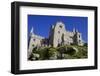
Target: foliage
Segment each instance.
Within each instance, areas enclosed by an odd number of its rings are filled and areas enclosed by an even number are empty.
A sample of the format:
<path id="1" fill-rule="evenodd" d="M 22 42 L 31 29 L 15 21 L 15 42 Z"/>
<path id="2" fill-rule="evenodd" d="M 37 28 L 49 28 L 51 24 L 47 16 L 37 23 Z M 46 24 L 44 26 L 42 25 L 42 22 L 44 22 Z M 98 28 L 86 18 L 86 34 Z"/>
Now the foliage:
<path id="1" fill-rule="evenodd" d="M 39 55 L 40 53 L 40 60 L 43 60 L 48 59 L 48 47 L 44 47 L 46 48 L 40 48 L 37 52 Z"/>
<path id="2" fill-rule="evenodd" d="M 87 47 L 89 45 L 87 43 L 83 43 L 85 44 L 83 45 Z"/>
<path id="3" fill-rule="evenodd" d="M 36 54 L 38 56 L 39 53 L 39 57 L 34 59 L 37 60 L 44 60 L 57 59 L 74 59 L 87 58 L 88 56 L 87 57 L 88 53 L 87 49 L 88 49 L 86 45 L 82 46 L 72 45 L 63 45 L 65 46 L 60 46 L 55 48 L 53 47 L 39 47 L 41 48 L 34 47 L 32 51 L 32 56 L 31 54 L 29 60 L 32 60 L 34 58 L 34 54 Z"/>

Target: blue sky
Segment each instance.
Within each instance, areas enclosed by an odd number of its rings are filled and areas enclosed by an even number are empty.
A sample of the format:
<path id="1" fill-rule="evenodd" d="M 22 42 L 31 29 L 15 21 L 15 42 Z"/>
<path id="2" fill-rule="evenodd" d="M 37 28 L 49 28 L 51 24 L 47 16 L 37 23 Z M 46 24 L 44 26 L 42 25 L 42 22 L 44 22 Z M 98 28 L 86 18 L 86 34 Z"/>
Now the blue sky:
<path id="1" fill-rule="evenodd" d="M 42 15 L 28 15 L 28 37 L 30 32 L 30 31 L 33 26 L 34 30 L 35 35 L 36 34 L 47 38 L 49 35 L 49 33 L 51 25 L 55 24 L 57 21 L 62 21 L 65 25 L 66 30 L 71 31 L 73 31 L 73 28 L 79 29 L 77 30 L 82 33 L 82 37 L 85 42 L 88 42 L 88 37 L 87 39 L 88 34 L 87 36 L 88 32 L 88 17 L 84 17 L 70 16 L 56 16 Z"/>

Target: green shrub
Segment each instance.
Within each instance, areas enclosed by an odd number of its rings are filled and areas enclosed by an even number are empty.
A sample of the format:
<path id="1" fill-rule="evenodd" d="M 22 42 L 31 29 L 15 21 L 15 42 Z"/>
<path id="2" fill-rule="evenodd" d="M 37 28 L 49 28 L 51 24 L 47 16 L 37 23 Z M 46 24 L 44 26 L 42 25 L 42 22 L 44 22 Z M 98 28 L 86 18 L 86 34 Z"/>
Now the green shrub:
<path id="1" fill-rule="evenodd" d="M 43 60 L 48 59 L 48 48 L 46 47 L 44 48 L 42 48 L 37 51 L 38 54 L 40 54 L 40 60 Z"/>
<path id="2" fill-rule="evenodd" d="M 87 51 L 87 47 L 85 46 L 79 46 L 81 47 L 77 47 L 79 51 L 73 56 L 76 58 L 87 58 L 88 52 Z"/>
<path id="3" fill-rule="evenodd" d="M 48 53 L 49 59 L 58 59 L 58 54 L 59 54 L 56 48 L 49 48 Z"/>
<path id="4" fill-rule="evenodd" d="M 67 52 L 66 53 L 70 55 L 74 55 L 76 52 L 76 50 L 72 47 L 67 47 Z"/>
<path id="5" fill-rule="evenodd" d="M 68 54 L 62 54 L 64 55 L 63 58 L 64 59 L 74 59 L 76 58 Z"/>
<path id="6" fill-rule="evenodd" d="M 49 48 L 48 51 L 48 55 L 49 57 L 54 55 L 55 51 L 57 54 L 57 50 L 54 48 Z"/>
<path id="7" fill-rule="evenodd" d="M 61 46 L 63 47 L 59 47 L 58 50 L 60 53 L 65 53 L 71 55 L 75 54 L 76 50 L 72 48 L 74 47 L 70 46 Z"/>
<path id="8" fill-rule="evenodd" d="M 39 54 L 39 56 L 38 60 L 43 60 L 56 59 L 74 59 L 87 58 L 88 57 L 87 54 L 88 56 L 87 46 L 83 46 L 71 45 L 63 45 L 65 46 L 60 46 L 55 48 L 53 47 L 39 47 L 41 48 L 34 47 L 32 51 L 33 55 L 35 52 L 35 54 Z M 32 54 L 29 59 L 32 60 L 34 57 Z"/>

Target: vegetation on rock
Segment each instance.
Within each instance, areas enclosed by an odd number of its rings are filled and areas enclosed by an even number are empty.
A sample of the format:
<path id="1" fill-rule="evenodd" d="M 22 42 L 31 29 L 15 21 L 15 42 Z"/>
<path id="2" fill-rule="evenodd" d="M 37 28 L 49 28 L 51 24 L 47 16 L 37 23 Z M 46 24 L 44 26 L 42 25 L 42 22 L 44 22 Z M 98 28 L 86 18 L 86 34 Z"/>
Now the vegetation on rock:
<path id="1" fill-rule="evenodd" d="M 87 52 L 88 47 L 87 49 L 87 44 L 86 44 L 83 46 L 69 45 L 60 46 L 55 48 L 53 47 L 43 47 L 39 48 L 35 47 L 33 48 L 32 53 L 30 56 L 29 60 L 50 60 L 65 59 L 78 59 L 87 58 L 88 56 L 88 50 Z"/>

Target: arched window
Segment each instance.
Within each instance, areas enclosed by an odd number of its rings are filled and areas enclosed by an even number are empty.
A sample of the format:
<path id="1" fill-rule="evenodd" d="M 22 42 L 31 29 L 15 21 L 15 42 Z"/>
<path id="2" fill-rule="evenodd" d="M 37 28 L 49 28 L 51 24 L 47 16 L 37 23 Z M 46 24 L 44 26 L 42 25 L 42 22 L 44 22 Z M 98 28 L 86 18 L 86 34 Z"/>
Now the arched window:
<path id="1" fill-rule="evenodd" d="M 58 26 L 61 28 L 62 28 L 62 25 Z"/>
<path id="2" fill-rule="evenodd" d="M 80 39 L 80 34 L 79 37 Z"/>
<path id="3" fill-rule="evenodd" d="M 60 31 L 57 32 L 60 34 Z"/>
<path id="4" fill-rule="evenodd" d="M 36 39 L 33 39 L 34 42 Z"/>
<path id="5" fill-rule="evenodd" d="M 79 40 L 79 43 L 81 43 L 81 40 Z"/>

